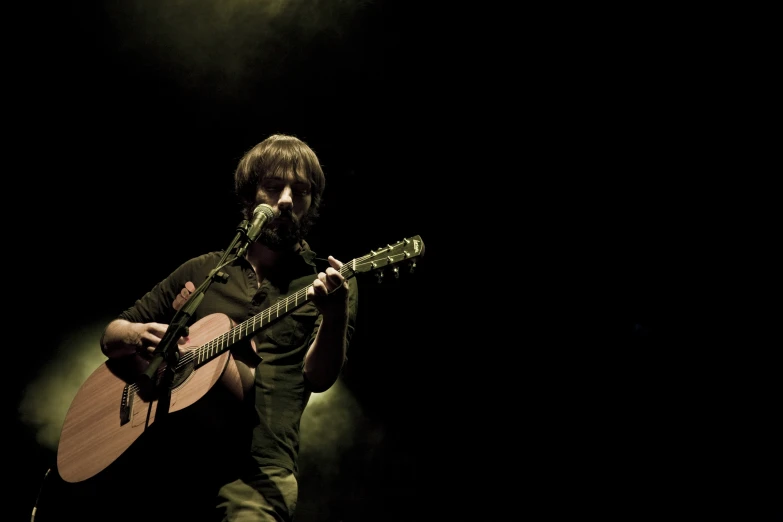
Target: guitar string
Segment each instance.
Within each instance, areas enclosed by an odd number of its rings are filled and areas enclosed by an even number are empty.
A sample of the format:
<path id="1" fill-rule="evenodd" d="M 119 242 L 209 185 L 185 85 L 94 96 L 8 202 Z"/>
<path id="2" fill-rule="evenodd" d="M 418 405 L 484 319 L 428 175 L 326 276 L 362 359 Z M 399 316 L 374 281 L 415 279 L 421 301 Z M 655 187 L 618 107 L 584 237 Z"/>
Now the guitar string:
<path id="1" fill-rule="evenodd" d="M 276 307 L 276 318 L 280 316 L 280 305 L 284 303 L 286 312 L 293 299 L 293 307 L 298 307 L 299 294 L 303 294 L 302 299 L 306 300 L 307 291 L 313 286 L 312 284 L 280 300 L 275 304 L 249 319 L 233 327 L 226 332 L 211 340 L 195 349 L 185 352 L 176 364 L 175 372 L 187 365 L 198 355 L 200 360 L 202 355 L 208 359 L 213 348 L 219 350 L 218 355 L 226 350 L 220 350 L 220 346 L 230 346 L 243 339 L 251 332 L 263 326 L 263 315 L 268 316 L 267 325 L 272 319 L 272 310 Z M 341 266 L 339 270 L 340 274 L 344 276 L 349 272 L 356 274 L 357 263 L 361 265 L 366 260 L 384 253 L 384 249 L 380 251 L 357 258 Z M 136 393 L 141 385 L 134 383 L 128 387 L 129 392 Z M 166 368 L 162 368 L 157 371 L 159 377 Z M 255 324 L 257 320 L 261 321 L 257 327 Z M 383 266 L 388 266 L 394 262 L 391 259 L 389 264 Z M 239 335 L 236 339 L 232 339 L 235 335 Z M 230 344 L 222 344 L 230 340 Z M 247 330 L 243 336 L 242 330 Z"/>

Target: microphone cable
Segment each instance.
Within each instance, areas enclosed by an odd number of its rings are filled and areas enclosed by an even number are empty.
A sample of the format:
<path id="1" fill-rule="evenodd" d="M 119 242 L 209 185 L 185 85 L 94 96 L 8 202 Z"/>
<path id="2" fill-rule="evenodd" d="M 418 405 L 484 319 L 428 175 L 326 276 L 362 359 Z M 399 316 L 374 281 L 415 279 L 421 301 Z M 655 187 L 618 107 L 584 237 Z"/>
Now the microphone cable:
<path id="1" fill-rule="evenodd" d="M 50 467 L 46 472 L 40 486 L 32 511 L 31 518 L 31 522 L 34 522 L 38 506 L 44 486 L 49 475 L 51 471 Z"/>

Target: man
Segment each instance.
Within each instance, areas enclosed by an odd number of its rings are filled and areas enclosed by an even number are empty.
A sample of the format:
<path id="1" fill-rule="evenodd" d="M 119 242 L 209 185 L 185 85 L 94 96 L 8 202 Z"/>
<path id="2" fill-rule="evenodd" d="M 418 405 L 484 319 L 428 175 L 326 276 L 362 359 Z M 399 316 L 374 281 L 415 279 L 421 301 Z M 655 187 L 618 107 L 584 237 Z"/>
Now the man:
<path id="1" fill-rule="evenodd" d="M 269 323 L 232 347 L 220 380 L 189 406 L 181 409 L 185 392 L 167 394 L 164 387 L 157 406 L 162 412 L 122 466 L 135 470 L 104 491 L 95 511 L 114 510 L 97 518 L 113 520 L 143 516 L 145 520 L 292 521 L 296 506 L 300 418 L 311 393 L 329 390 L 340 374 L 355 327 L 357 308 L 357 285 L 340 274 L 341 262 L 332 257 L 317 259 L 305 239 L 317 216 L 326 180 L 315 151 L 297 137 L 279 134 L 270 136 L 245 153 L 235 171 L 235 190 L 248 223 L 253 221 L 256 208 L 263 204 L 273 212 L 263 225 L 256 241 L 249 244 L 243 255 L 232 260 L 239 248 L 229 252 L 211 252 L 186 261 L 107 326 L 101 341 L 103 353 L 111 360 L 155 361 L 159 346 L 177 313 L 198 301 L 189 302 L 198 286 L 209 280 L 181 336 L 177 335 L 179 360 L 187 362 L 192 347 L 244 323 L 256 326 L 255 318 L 266 318 Z M 184 388 L 206 372 L 215 372 L 212 361 L 190 375 L 178 375 L 173 383 Z M 293 295 L 295 309 L 280 311 L 280 301 Z M 221 383 L 225 376 L 239 384 L 233 389 Z M 224 258 L 217 277 L 210 279 Z M 172 368 L 177 363 L 162 364 L 161 368 Z"/>

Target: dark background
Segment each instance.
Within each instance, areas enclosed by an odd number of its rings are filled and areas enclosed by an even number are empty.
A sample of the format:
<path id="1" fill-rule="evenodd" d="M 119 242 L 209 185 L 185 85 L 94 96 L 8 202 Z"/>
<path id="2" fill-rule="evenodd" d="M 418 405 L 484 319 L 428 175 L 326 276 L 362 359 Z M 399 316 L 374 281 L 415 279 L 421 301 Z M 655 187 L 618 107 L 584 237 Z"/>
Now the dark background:
<path id="1" fill-rule="evenodd" d="M 437 364 L 449 347 L 443 318 L 444 276 L 436 269 L 439 256 L 447 266 L 467 252 L 447 252 L 437 230 L 454 226 L 442 211 L 460 176 L 455 152 L 442 149 L 449 124 L 442 112 L 452 104 L 449 83 L 438 70 L 447 65 L 432 58 L 449 44 L 428 33 L 420 12 L 393 2 L 350 3 L 302 2 L 251 5 L 237 2 L 204 4 L 91 2 L 61 4 L 44 13 L 24 12 L 16 20 L 27 43 L 8 46 L 9 151 L 21 171 L 5 192 L 8 204 L 20 209 L 11 226 L 18 250 L 8 249 L 10 264 L 24 267 L 25 277 L 14 276 L 13 315 L 23 322 L 24 363 L 14 367 L 8 404 L 13 420 L 10 440 L 15 458 L 9 478 L 16 493 L 7 510 L 13 519 L 28 520 L 47 470 L 54 467 L 59 426 L 77 387 L 100 362 L 98 341 L 101 326 L 189 257 L 229 246 L 241 217 L 233 193 L 233 170 L 244 152 L 272 133 L 292 133 L 307 142 L 318 154 L 328 178 L 321 218 L 310 240 L 320 256 L 334 255 L 345 262 L 415 235 L 424 240 L 425 254 L 412 274 L 404 264 L 399 280 L 388 272 L 381 283 L 372 276 L 360 279 L 361 313 L 349 363 L 339 389 L 325 406 L 310 407 L 302 443 L 300 521 L 407 519 L 441 470 L 434 465 L 436 433 L 444 430 L 438 403 L 451 401 L 443 387 L 449 364 Z"/>
<path id="2" fill-rule="evenodd" d="M 477 511 L 477 520 L 517 519 L 520 511 L 542 519 L 568 512 L 629 520 L 664 514 L 670 504 L 691 501 L 691 516 L 729 501 L 704 487 L 703 475 L 726 477 L 726 460 L 714 460 L 716 404 L 730 394 L 694 385 L 711 331 L 694 311 L 700 288 L 677 283 L 700 272 L 693 253 L 710 248 L 704 217 L 691 211 L 709 171 L 703 160 L 718 151 L 703 137 L 722 121 L 714 106 L 714 63 L 731 54 L 702 33 L 701 13 L 660 10 L 563 9 L 510 11 L 425 7 L 418 2 L 185 3 L 93 1 L 9 10 L 5 55 L 7 265 L 13 358 L 8 360 L 14 462 L 9 479 L 19 493 L 8 507 L 15 520 L 28 520 L 46 470 L 54 465 L 58 425 L 85 372 L 99 363 L 97 329 L 193 254 L 227 247 L 241 218 L 232 193 L 232 173 L 242 153 L 273 132 L 295 134 L 314 148 L 328 176 L 322 215 L 311 242 L 317 252 L 347 260 L 418 234 L 427 248 L 416 271 L 397 280 L 362 278 L 359 326 L 338 396 L 311 410 L 310 439 L 304 433 L 299 522 L 422 520 Z M 756 487 L 745 512 L 760 520 L 774 496 L 768 482 L 757 478 L 771 458 L 766 411 L 758 402 L 740 416 L 757 443 L 746 455 Z M 773 385 L 762 379 L 757 397 Z"/>

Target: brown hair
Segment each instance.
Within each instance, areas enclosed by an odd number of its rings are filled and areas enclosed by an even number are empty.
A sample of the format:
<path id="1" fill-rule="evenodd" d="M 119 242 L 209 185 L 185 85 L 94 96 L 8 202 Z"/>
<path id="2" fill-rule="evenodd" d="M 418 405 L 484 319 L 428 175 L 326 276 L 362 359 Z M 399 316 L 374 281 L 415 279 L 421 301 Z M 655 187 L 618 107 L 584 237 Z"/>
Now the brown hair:
<path id="1" fill-rule="evenodd" d="M 256 196 L 259 184 L 269 174 L 287 175 L 304 174 L 311 184 L 311 205 L 308 215 L 311 221 L 317 217 L 325 184 L 325 177 L 316 153 L 305 142 L 291 135 L 274 134 L 265 139 L 246 152 L 240 160 L 234 174 L 235 193 L 239 199 L 244 217 L 249 220 L 256 205 Z"/>

